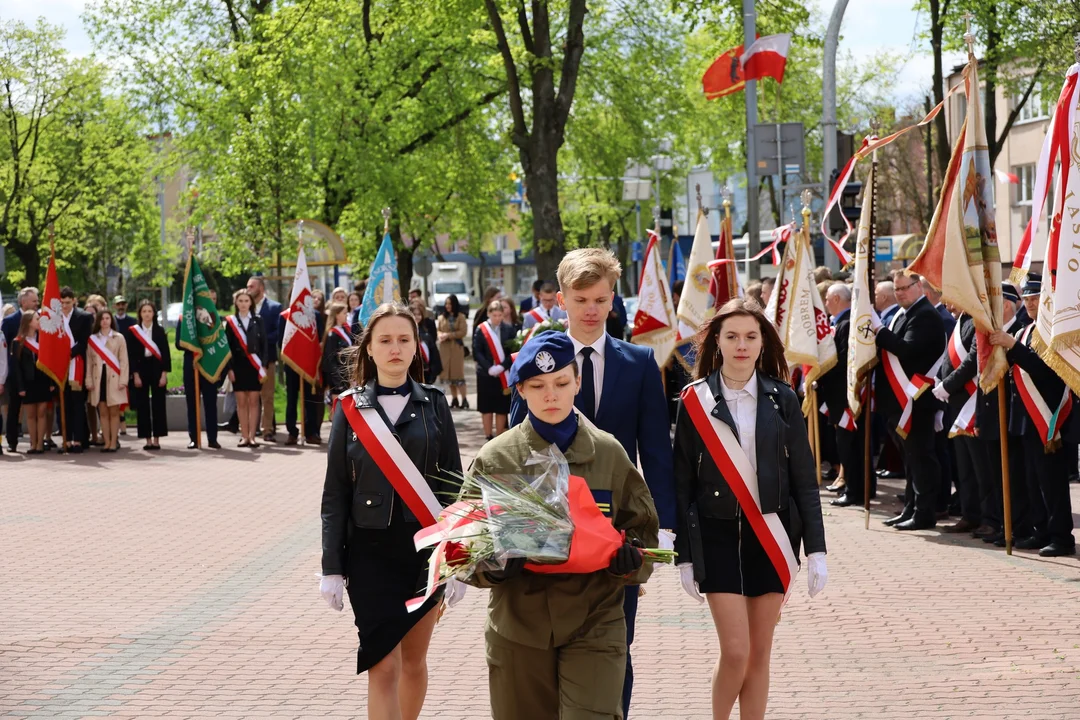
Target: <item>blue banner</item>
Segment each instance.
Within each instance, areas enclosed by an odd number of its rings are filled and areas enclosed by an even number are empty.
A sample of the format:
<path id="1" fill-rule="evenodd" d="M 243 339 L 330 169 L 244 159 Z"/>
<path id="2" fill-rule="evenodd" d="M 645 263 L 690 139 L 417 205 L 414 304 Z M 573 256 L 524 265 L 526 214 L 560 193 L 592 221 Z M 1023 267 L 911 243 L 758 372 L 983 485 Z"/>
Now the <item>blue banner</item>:
<path id="1" fill-rule="evenodd" d="M 389 302 L 401 302 L 401 294 L 396 259 L 389 232 L 384 237 L 371 268 L 365 293 L 359 313 L 360 327 L 364 327 L 379 305 Z"/>

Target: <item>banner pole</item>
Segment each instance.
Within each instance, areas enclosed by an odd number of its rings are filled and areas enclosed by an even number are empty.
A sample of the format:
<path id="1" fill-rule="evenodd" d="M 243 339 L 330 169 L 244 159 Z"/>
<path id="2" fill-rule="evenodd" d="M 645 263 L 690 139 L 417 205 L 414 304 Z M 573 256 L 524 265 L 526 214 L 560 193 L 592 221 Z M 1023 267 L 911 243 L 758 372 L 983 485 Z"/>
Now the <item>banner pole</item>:
<path id="1" fill-rule="evenodd" d="M 192 353 L 192 360 L 194 380 L 195 402 L 195 415 L 196 419 L 195 438 L 196 448 L 201 449 L 201 404 L 202 400 L 201 396 L 200 387 L 199 369 L 197 365 L 197 360 Z"/>
<path id="2" fill-rule="evenodd" d="M 871 473 L 873 472 L 871 446 L 871 408 L 873 396 L 872 374 L 865 378 L 864 413 L 863 431 L 864 435 L 864 471 L 863 475 L 864 513 L 864 529 L 869 530 Z M 872 160 L 869 191 L 870 211 L 870 226 L 868 230 L 867 269 L 867 288 L 870 293 L 875 293 L 876 247 L 876 173 L 878 166 L 877 148 L 872 151 Z M 871 121 L 872 134 L 875 141 L 878 136 L 879 123 L 876 118 Z"/>
<path id="3" fill-rule="evenodd" d="M 68 443 L 66 431 L 66 412 L 64 398 L 64 388 L 60 388 L 59 392 L 60 412 L 61 429 L 62 445 L 61 444 L 62 453 L 66 453 L 68 450 Z M 51 433 L 51 427 L 46 431 Z"/>
<path id="4" fill-rule="evenodd" d="M 303 376 L 298 373 L 299 379 L 299 418 L 300 422 L 299 435 L 303 444 L 306 445 L 306 438 L 305 407 L 306 403 L 305 388 L 305 384 Z"/>
<path id="5" fill-rule="evenodd" d="M 1013 536 L 1011 498 L 1011 483 L 1009 463 L 1008 438 L 1006 404 L 1006 382 L 1004 376 L 999 381 L 997 390 L 998 394 L 999 440 L 1001 445 L 1000 453 L 1001 457 L 1003 505 L 1004 531 L 1007 555 L 1012 555 Z"/>
<path id="6" fill-rule="evenodd" d="M 813 450 L 815 459 L 815 463 L 817 484 L 819 488 L 822 486 L 821 455 L 820 426 L 820 414 L 818 409 L 816 388 L 810 387 L 809 392 L 811 399 L 810 415 L 813 431 Z"/>
<path id="7" fill-rule="evenodd" d="M 868 387 L 864 403 L 863 431 L 864 435 L 863 451 L 864 457 L 863 490 L 864 496 L 864 529 L 869 530 L 870 508 L 870 478 L 873 471 L 871 463 L 871 434 L 870 430 L 871 420 L 871 405 L 870 398 L 871 394 Z M 866 383 L 870 382 L 868 377 Z"/>

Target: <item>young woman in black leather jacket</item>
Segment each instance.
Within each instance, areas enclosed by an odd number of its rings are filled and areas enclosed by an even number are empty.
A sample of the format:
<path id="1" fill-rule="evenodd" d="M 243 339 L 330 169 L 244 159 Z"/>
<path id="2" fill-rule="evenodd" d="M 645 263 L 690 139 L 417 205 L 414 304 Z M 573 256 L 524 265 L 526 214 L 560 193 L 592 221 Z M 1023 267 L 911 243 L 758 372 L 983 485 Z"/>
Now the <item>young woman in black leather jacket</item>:
<path id="1" fill-rule="evenodd" d="M 809 567 L 808 579 L 811 598 L 824 587 L 826 577 L 824 532 L 814 464 L 799 400 L 788 384 L 784 348 L 776 330 L 753 302 L 735 298 L 722 307 L 697 336 L 696 381 L 685 388 L 679 402 L 674 445 L 678 528 L 676 546 L 684 590 L 701 603 L 705 593 L 722 650 L 712 682 L 713 718 L 728 718 L 737 699 L 743 720 L 764 719 L 767 700 L 772 636 L 783 602 L 798 570 L 798 547 L 805 545 Z"/>
<path id="2" fill-rule="evenodd" d="M 405 602 L 423 593 L 430 551 L 416 552 L 413 536 L 423 526 L 389 480 L 347 416 L 346 407 L 389 427 L 388 443 L 397 441 L 441 504 L 446 505 L 456 496 L 455 477 L 460 477 L 461 461 L 453 420 L 443 392 L 423 383 L 416 322 L 405 306 L 386 304 L 374 311 L 357 345 L 345 350 L 353 387 L 340 395 L 332 423 L 322 504 L 322 595 L 333 609 L 342 610 L 345 578 L 359 636 L 357 673 L 368 672 L 368 718 L 417 718 L 422 708 L 427 684 L 426 654 L 442 600 L 452 604 L 465 588 L 455 583 L 432 596 L 416 612 L 407 612 Z"/>

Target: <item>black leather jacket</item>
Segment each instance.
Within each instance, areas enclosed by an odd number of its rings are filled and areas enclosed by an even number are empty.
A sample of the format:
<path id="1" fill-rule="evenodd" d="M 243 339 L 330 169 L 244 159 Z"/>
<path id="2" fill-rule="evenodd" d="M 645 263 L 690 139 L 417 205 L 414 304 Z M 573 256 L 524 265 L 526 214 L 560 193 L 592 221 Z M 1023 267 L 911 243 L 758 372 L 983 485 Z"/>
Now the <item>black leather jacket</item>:
<path id="1" fill-rule="evenodd" d="M 758 394 L 755 445 L 757 458 L 757 475 L 762 514 L 787 513 L 787 530 L 797 557 L 801 540 L 805 545 L 806 554 L 826 551 L 824 530 L 813 457 L 799 400 L 791 388 L 780 380 L 757 374 Z M 697 518 L 736 519 L 739 504 L 680 401 L 674 439 L 674 470 L 678 508 L 678 524 L 676 546 L 680 562 L 690 559 L 699 565 L 700 551 L 694 552 L 695 537 L 700 537 Z M 729 425 L 739 435 L 724 398 L 717 371 L 704 380 L 717 401 L 712 415 Z"/>
<path id="2" fill-rule="evenodd" d="M 357 439 L 341 407 L 334 412 L 328 449 L 327 464 L 322 503 L 322 569 L 324 575 L 346 575 L 346 548 L 352 527 L 380 530 L 389 527 L 395 503 L 400 503 L 405 520 L 415 522 L 416 518 L 397 494 L 368 451 Z M 456 434 L 450 410 L 443 393 L 435 387 L 410 380 L 411 398 L 392 429 L 404 450 L 424 475 L 439 501 L 447 506 L 456 496 L 462 467 Z M 373 381 L 365 387 L 353 387 L 339 397 L 340 403 L 353 402 L 357 408 L 377 408 L 382 419 L 388 422 L 376 399 L 375 385 Z"/>

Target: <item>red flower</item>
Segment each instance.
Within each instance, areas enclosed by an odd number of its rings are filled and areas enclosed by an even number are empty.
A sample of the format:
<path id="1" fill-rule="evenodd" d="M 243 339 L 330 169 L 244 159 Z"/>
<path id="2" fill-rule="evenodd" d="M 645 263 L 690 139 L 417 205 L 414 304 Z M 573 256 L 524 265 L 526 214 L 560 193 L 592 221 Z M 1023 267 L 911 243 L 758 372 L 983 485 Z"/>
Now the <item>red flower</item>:
<path id="1" fill-rule="evenodd" d="M 445 553 L 445 559 L 449 567 L 456 567 L 468 564 L 470 558 L 470 554 L 463 544 L 456 542 L 450 542 L 446 544 Z"/>

